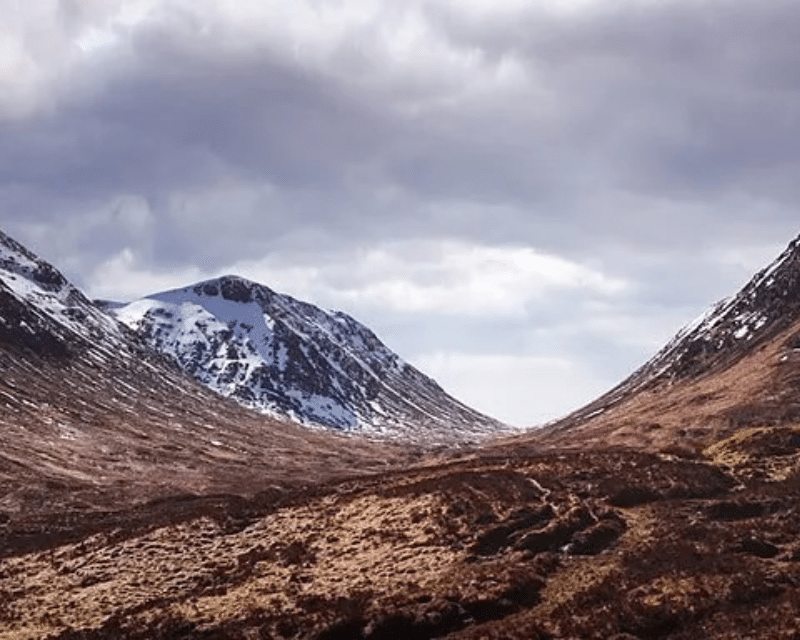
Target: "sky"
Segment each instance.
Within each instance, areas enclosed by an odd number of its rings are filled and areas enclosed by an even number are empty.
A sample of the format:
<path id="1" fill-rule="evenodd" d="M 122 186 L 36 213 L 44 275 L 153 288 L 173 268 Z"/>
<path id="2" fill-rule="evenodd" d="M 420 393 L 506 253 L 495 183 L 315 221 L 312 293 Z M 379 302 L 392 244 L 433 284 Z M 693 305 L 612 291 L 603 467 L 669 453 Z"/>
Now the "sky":
<path id="1" fill-rule="evenodd" d="M 473 407 L 516 425 L 535 425 L 581 406 L 629 375 L 685 324 L 716 300 L 732 294 L 799 234 L 800 168 L 800 0 L 291 0 L 0 0 L 0 228 L 50 261 L 92 297 L 125 300 L 233 272 L 326 308 L 343 310 L 371 327 L 386 344 Z"/>

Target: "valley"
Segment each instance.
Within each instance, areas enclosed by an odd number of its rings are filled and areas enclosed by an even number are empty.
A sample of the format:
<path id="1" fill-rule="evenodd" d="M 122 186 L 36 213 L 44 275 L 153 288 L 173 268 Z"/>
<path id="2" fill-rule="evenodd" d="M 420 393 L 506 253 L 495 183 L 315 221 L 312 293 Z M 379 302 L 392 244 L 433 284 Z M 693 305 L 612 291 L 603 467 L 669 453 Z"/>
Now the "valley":
<path id="1" fill-rule="evenodd" d="M 186 372 L 178 352 L 158 352 L 150 339 L 173 333 L 174 325 L 144 336 L 133 326 L 118 323 L 68 283 L 56 269 L 0 234 L 0 578 L 0 640 L 286 639 L 319 640 L 467 638 L 472 639 L 793 638 L 800 627 L 800 545 L 795 534 L 800 526 L 800 420 L 797 402 L 800 262 L 797 242 L 738 294 L 692 324 L 631 377 L 583 409 L 541 428 L 513 434 L 488 418 L 470 427 L 469 412 L 425 377 L 411 392 L 425 395 L 428 415 L 443 407 L 438 419 L 417 424 L 406 415 L 389 438 L 380 436 L 391 420 L 364 434 L 291 420 L 291 415 L 253 410 Z M 208 341 L 227 367 L 247 351 L 246 327 L 236 326 Z M 324 343 L 310 381 L 298 381 L 296 389 L 320 388 L 318 373 L 332 371 Z M 362 382 L 369 353 L 391 360 L 377 339 L 357 357 Z M 325 340 L 337 339 L 335 325 L 325 325 Z M 271 296 L 250 283 L 246 295 Z M 347 337 L 372 335 L 357 326 Z M 364 387 L 353 384 L 357 407 Z"/>

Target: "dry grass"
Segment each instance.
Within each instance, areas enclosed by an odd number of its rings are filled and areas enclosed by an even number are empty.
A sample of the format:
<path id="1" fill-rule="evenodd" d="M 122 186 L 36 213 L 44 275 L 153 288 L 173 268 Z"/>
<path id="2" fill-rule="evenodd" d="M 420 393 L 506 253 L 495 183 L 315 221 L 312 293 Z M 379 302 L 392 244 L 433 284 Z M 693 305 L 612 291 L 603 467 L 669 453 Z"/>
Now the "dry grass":
<path id="1" fill-rule="evenodd" d="M 797 474 L 767 481 L 739 469 L 720 470 L 715 464 L 626 451 L 534 454 L 517 451 L 503 456 L 475 457 L 387 475 L 324 485 L 275 502 L 217 498 L 213 509 L 200 499 L 150 506 L 154 528 L 138 526 L 147 509 L 130 512 L 130 528 L 122 517 L 104 520 L 106 528 L 78 540 L 39 539 L 39 547 L 0 560 L 0 638 L 78 640 L 168 638 L 409 638 L 607 638 L 622 632 L 641 638 L 726 637 L 725 619 L 736 620 L 746 629 L 756 624 L 745 612 L 757 609 L 757 619 L 785 631 L 789 624 L 768 613 L 767 602 L 782 612 L 797 594 L 796 567 L 800 551 L 794 535 L 800 524 L 800 511 L 794 502 Z M 18 525 L 13 519 L 5 525 L 10 533 Z"/>
<path id="2" fill-rule="evenodd" d="M 800 328 L 800 323 L 796 323 L 772 339 L 745 353 L 731 365 L 713 369 L 699 376 L 663 380 L 631 395 L 604 411 L 588 418 L 567 419 L 552 429 L 546 429 L 531 436 L 518 436 L 517 441 L 531 440 L 541 446 L 569 447 L 574 446 L 631 447 L 639 450 L 662 451 L 688 457 L 697 456 L 703 449 L 744 429 L 800 425 L 800 359 L 791 345 Z"/>

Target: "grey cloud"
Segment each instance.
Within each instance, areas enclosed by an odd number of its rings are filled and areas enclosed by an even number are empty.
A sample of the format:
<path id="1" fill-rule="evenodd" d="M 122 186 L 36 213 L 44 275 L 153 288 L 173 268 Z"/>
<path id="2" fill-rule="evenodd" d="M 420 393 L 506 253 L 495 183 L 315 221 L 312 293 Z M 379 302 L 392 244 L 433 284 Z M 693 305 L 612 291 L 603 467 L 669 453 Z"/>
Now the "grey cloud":
<path id="1" fill-rule="evenodd" d="M 290 188 L 303 185 L 323 186 L 339 181 L 349 158 L 364 153 L 358 149 L 365 116 L 352 109 L 337 115 L 335 102 L 309 79 L 276 66 L 268 60 L 253 60 L 246 65 L 226 66 L 209 59 L 190 59 L 178 52 L 166 50 L 157 55 L 151 52 L 153 67 L 111 81 L 92 101 L 71 105 L 52 116 L 44 115 L 20 125 L 6 124 L 1 132 L 7 143 L 0 170 L 6 181 L 53 186 L 68 191 L 90 194 L 128 189 L 146 190 L 156 193 L 182 186 L 201 184 L 227 173 L 272 180 Z M 163 43 L 141 43 L 142 48 L 157 48 Z"/>
<path id="2" fill-rule="evenodd" d="M 662 3 L 645 7 L 622 4 L 573 19 L 558 19 L 536 12 L 511 24 L 469 24 L 450 22 L 453 37 L 463 44 L 482 47 L 494 56 L 515 55 L 523 57 L 538 79 L 555 94 L 560 110 L 556 124 L 574 161 L 570 178 L 580 183 L 579 171 L 598 172 L 601 183 L 651 193 L 706 198 L 708 193 L 735 186 L 759 192 L 774 185 L 760 183 L 758 170 L 792 174 L 798 151 L 798 119 L 800 47 L 795 36 L 800 26 L 800 4 L 792 0 L 768 4 L 752 2 Z"/>
<path id="3" fill-rule="evenodd" d="M 7 143 L 0 159 L 2 180 L 92 198 L 124 192 L 147 196 L 162 217 L 166 197 L 177 189 L 192 190 L 229 177 L 272 184 L 295 202 L 287 222 L 336 229 L 363 215 L 386 232 L 395 232 L 398 210 L 378 204 L 353 189 L 394 184 L 408 193 L 413 206 L 404 207 L 409 228 L 428 218 L 415 204 L 433 199 L 510 205 L 532 217 L 558 216 L 579 228 L 606 214 L 585 198 L 616 189 L 704 203 L 733 188 L 771 197 L 794 195 L 798 94 L 787 90 L 789 62 L 758 43 L 785 41 L 797 20 L 796 3 L 782 2 L 768 9 L 742 2 L 735 10 L 675 3 L 633 11 L 591 14 L 579 20 L 536 15 L 492 32 L 461 32 L 437 16 L 451 39 L 482 47 L 497 59 L 516 51 L 556 99 L 556 113 L 541 113 L 533 103 L 509 109 L 501 91 L 495 99 L 411 116 L 394 111 L 391 92 L 354 88 L 321 73 L 303 68 L 267 46 L 243 53 L 227 47 L 225 38 L 201 33 L 188 18 L 138 29 L 127 52 L 98 70 L 99 85 L 52 114 L 14 125 L 5 122 L 0 133 Z M 463 222 L 437 217 L 441 234 L 459 233 Z M 304 210 L 304 202 L 318 206 L 306 191 L 328 194 L 330 206 Z M 769 77 L 782 78 L 781 96 L 763 86 Z M 505 237 L 518 239 L 517 229 L 528 226 L 524 221 Z M 784 51 L 789 59 L 797 53 L 794 45 Z M 765 30 L 781 25 L 777 38 Z M 657 213 L 640 210 L 638 216 L 652 218 Z M 735 64 L 744 48 L 746 64 Z"/>
<path id="4" fill-rule="evenodd" d="M 22 118 L 0 120 L 0 224 L 79 280 L 126 248 L 158 274 L 194 265 L 207 272 L 272 254 L 288 267 L 310 265 L 347 277 L 347 268 L 364 248 L 391 241 L 458 238 L 479 244 L 526 245 L 585 264 L 630 283 L 629 289 L 604 311 L 575 293 L 535 302 L 520 320 L 395 316 L 364 306 L 346 309 L 371 324 L 403 353 L 426 353 L 438 348 L 482 353 L 559 353 L 613 379 L 646 356 L 647 340 L 629 344 L 592 317 L 642 318 L 666 333 L 742 283 L 747 273 L 709 258 L 709 250 L 784 244 L 797 233 L 798 169 L 800 165 L 800 0 L 710 2 L 600 3 L 593 9 L 562 16 L 533 8 L 473 21 L 434 2 L 423 4 L 432 34 L 481 61 L 480 79 L 386 60 L 378 27 L 344 44 L 328 58 L 307 65 L 279 42 L 238 42 L 235 29 L 194 9 L 167 9 L 128 30 L 119 46 L 72 70 L 50 88 L 52 106 Z M 108 21 L 110 3 L 61 0 L 56 20 L 61 31 L 36 51 L 42 61 L 87 26 Z M 522 76 L 480 91 L 475 87 L 510 59 L 519 62 Z"/>

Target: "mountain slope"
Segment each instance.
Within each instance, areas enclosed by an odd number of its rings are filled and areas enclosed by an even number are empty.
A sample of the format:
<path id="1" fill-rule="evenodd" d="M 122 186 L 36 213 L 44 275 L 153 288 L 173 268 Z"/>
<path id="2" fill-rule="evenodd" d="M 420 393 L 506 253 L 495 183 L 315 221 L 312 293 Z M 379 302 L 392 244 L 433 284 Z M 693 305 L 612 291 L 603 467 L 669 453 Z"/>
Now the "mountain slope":
<path id="1" fill-rule="evenodd" d="M 96 308 L 53 267 L 0 232 L 0 431 L 4 445 L 0 449 L 0 517 L 4 513 L 52 511 L 80 504 L 83 508 L 125 504 L 175 494 L 228 491 L 253 494 L 273 484 L 283 485 L 385 468 L 385 463 L 400 460 L 415 452 L 312 431 L 287 422 L 260 416 L 213 393 L 184 375 L 172 362 L 148 348 L 132 332 Z"/>
<path id="2" fill-rule="evenodd" d="M 770 265 L 758 273 L 734 296 L 718 303 L 702 316 L 685 327 L 655 356 L 619 385 L 590 404 L 540 431 L 536 437 L 551 443 L 582 445 L 586 443 L 603 441 L 625 445 L 667 447 L 676 442 L 700 447 L 743 428 L 792 424 L 800 421 L 800 399 L 796 396 L 800 383 L 800 241 L 799 237 Z"/>
<path id="3" fill-rule="evenodd" d="M 92 304 L 53 267 L 33 254 L 17 242 L 0 232 L 0 300 L 3 306 L 3 315 L 0 319 L 0 339 L 7 343 L 26 346 L 35 351 L 64 356 L 79 348 L 86 348 L 88 343 L 113 344 L 122 338 L 122 328 Z"/>
<path id="4" fill-rule="evenodd" d="M 157 294 L 124 306 L 108 305 L 108 311 L 141 335 L 153 348 L 172 357 L 183 369 L 210 388 L 247 406 L 274 415 L 281 415 L 309 424 L 385 437 L 429 443 L 443 443 L 463 441 L 497 433 L 503 425 L 467 407 L 444 392 L 438 384 L 403 361 L 380 342 L 373 332 L 342 312 L 326 313 L 318 308 L 239 277 L 227 276 L 180 289 Z"/>

